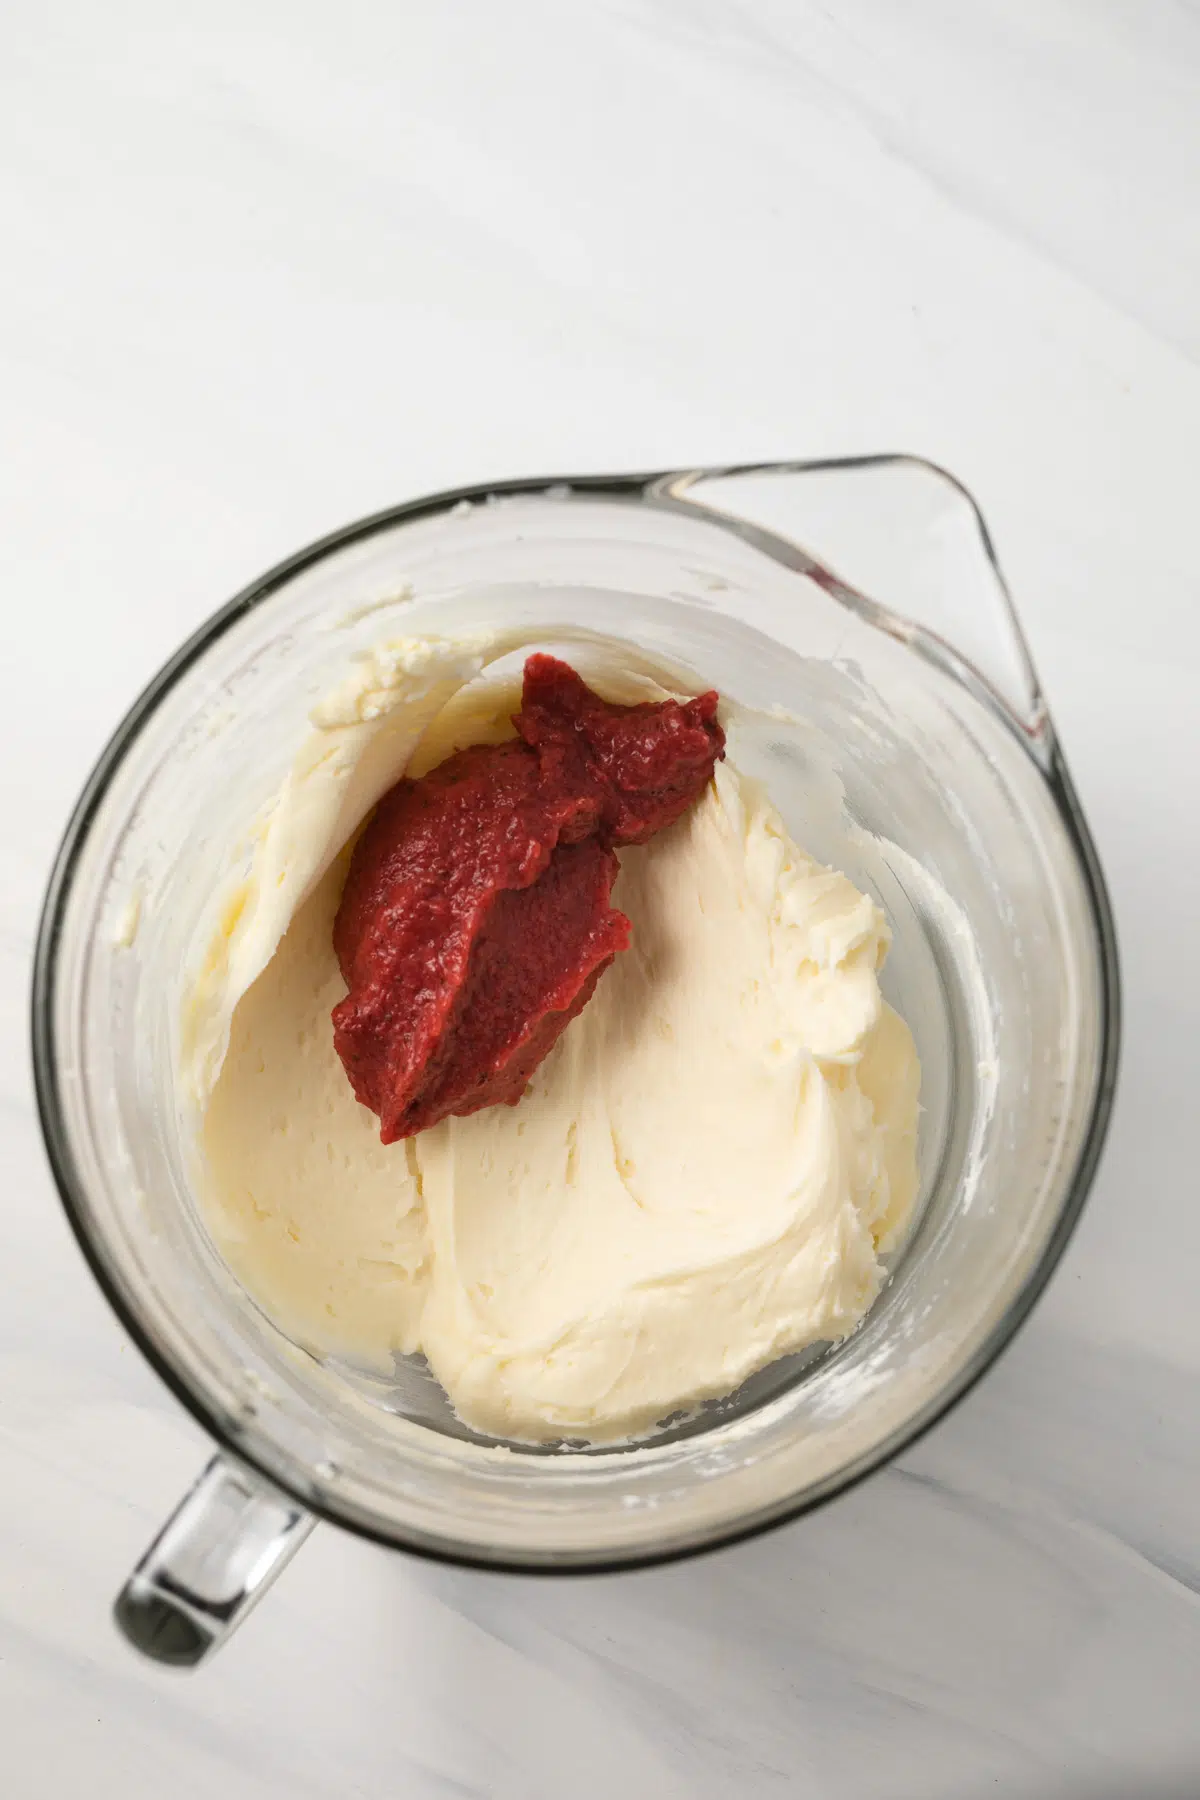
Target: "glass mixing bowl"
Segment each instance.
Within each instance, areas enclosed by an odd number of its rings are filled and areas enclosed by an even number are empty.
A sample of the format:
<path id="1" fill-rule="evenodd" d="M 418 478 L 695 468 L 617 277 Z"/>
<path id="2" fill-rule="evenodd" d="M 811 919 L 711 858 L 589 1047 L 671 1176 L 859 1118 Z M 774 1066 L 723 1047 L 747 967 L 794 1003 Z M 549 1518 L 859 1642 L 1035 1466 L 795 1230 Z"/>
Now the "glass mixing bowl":
<path id="1" fill-rule="evenodd" d="M 94 1273 L 135 1342 L 222 1448 L 120 1595 L 116 1616 L 134 1643 L 164 1660 L 194 1664 L 227 1634 L 320 1517 L 411 1552 L 514 1570 L 610 1570 L 682 1555 L 755 1532 L 828 1499 L 905 1446 L 966 1390 L 1022 1321 L 1064 1247 L 1095 1169 L 1111 1104 L 1118 1041 L 1117 953 L 1102 877 L 1032 665 L 977 507 L 953 478 L 916 458 L 880 457 L 835 463 L 511 484 L 433 497 L 360 522 L 303 551 L 231 600 L 161 671 L 121 725 L 82 794 L 52 873 L 38 944 L 33 1004 L 34 1057 L 43 1130 L 63 1202 Z M 387 1382 L 303 1353 L 247 1298 L 213 1249 L 190 1187 L 173 1047 L 183 965 L 235 834 L 279 786 L 317 700 L 355 652 L 388 636 L 514 625 L 547 645 L 580 628 L 625 640 L 754 710 L 738 763 L 763 776 L 794 837 L 875 894 L 894 925 L 884 987 L 914 1029 L 923 1067 L 920 1215 L 875 1307 L 848 1340 L 774 1364 L 729 1399 L 628 1448 L 527 1448 L 484 1441 L 457 1423 L 425 1368 L 400 1361 Z M 842 806 L 838 842 L 826 841 L 818 791 Z"/>

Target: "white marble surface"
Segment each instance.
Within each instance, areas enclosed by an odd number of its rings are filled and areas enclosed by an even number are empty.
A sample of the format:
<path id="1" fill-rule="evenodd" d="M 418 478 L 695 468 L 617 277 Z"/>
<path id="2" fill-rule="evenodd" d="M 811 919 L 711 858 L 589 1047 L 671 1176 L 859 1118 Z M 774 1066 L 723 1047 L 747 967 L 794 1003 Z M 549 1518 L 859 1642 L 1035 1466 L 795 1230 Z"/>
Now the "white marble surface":
<path id="1" fill-rule="evenodd" d="M 0 921 L 0 1791 L 13 1800 L 66 1796 L 246 1800 L 796 1796 L 803 1800 L 1170 1800 L 1200 1794 L 1200 1214 L 1193 1157 L 1200 981 L 1197 953 L 1200 565 L 1194 522 L 1200 414 L 1200 8 L 1180 0 L 603 0 L 577 7 L 536 0 L 206 0 L 203 5 L 12 0 L 0 16 L 0 437 L 4 858 Z M 25 1041 L 26 975 L 40 889 L 68 806 L 113 721 L 175 642 L 246 578 L 328 527 L 412 494 L 490 475 L 884 449 L 919 449 L 961 472 L 982 498 L 1009 569 L 1111 879 L 1123 944 L 1128 1017 L 1123 1082 L 1110 1148 L 1084 1222 L 1048 1296 L 1013 1351 L 959 1411 L 898 1465 L 821 1514 L 751 1545 L 669 1571 L 579 1583 L 494 1578 L 422 1565 L 321 1529 L 256 1618 L 206 1672 L 188 1679 L 140 1665 L 109 1629 L 109 1595 L 206 1451 L 200 1434 L 120 1338 L 61 1221 L 33 1121 Z"/>

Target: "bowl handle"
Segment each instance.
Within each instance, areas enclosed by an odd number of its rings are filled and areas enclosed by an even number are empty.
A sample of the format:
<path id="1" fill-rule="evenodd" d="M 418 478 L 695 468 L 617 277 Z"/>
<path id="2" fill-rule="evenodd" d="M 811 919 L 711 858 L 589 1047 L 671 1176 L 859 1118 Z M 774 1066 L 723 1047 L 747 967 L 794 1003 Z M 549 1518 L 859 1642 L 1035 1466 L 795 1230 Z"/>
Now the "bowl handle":
<path id="1" fill-rule="evenodd" d="M 982 514 L 968 488 L 939 466 L 917 456 L 891 454 L 844 459 L 682 470 L 652 478 L 643 491 L 650 503 L 704 514 L 787 567 L 809 578 L 873 626 L 898 639 L 1001 711 L 1045 770 L 1051 766 L 1054 746 L 1051 724 L 1031 655 Z"/>
<path id="2" fill-rule="evenodd" d="M 143 1556 L 115 1602 L 113 1615 L 130 1644 L 155 1661 L 183 1668 L 195 1668 L 228 1638 L 277 1577 L 312 1530 L 316 1518 L 270 1483 L 226 1454 L 216 1455 Z"/>

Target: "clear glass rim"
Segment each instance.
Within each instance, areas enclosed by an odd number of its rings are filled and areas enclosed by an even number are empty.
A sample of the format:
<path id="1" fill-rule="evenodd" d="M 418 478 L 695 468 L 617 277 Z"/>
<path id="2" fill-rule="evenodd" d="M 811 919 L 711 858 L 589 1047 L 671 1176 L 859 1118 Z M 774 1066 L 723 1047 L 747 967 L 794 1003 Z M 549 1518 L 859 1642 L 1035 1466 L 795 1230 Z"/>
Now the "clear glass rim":
<path id="1" fill-rule="evenodd" d="M 878 1444 L 812 1489 L 776 1504 L 764 1515 L 719 1527 L 701 1541 L 576 1560 L 496 1556 L 387 1529 L 290 1480 L 260 1454 L 248 1433 L 222 1414 L 184 1365 L 163 1348 L 114 1274 L 91 1222 L 85 1187 L 66 1127 L 56 1043 L 57 953 L 75 876 L 106 794 L 137 737 L 177 683 L 220 637 L 304 570 L 377 534 L 470 504 L 511 497 L 569 496 L 694 514 L 732 533 L 785 566 L 817 573 L 830 592 L 887 630 L 888 609 L 858 594 L 798 546 L 765 529 L 685 497 L 696 482 L 745 475 L 826 473 L 898 466 L 921 469 L 953 485 L 974 515 L 983 552 L 1006 599 L 1008 591 L 982 511 L 963 482 L 933 461 L 903 452 L 849 457 L 618 474 L 519 478 L 439 492 L 374 513 L 313 542 L 258 577 L 207 619 L 161 668 L 129 708 L 93 767 L 68 822 L 48 880 L 36 941 L 31 998 L 32 1061 L 38 1114 L 51 1171 L 72 1230 L 95 1280 L 127 1333 L 160 1378 L 215 1442 L 316 1516 L 384 1545 L 452 1565 L 523 1574 L 599 1574 L 669 1563 L 752 1538 L 829 1503 L 910 1447 L 958 1404 L 1006 1348 L 1043 1293 L 1075 1229 L 1099 1162 L 1111 1117 L 1119 1059 L 1121 998 L 1115 924 L 1102 870 L 1066 764 L 1043 707 L 1035 721 L 1020 718 L 970 664 L 937 639 L 914 647 L 963 685 L 1017 738 L 1047 786 L 1079 868 L 1097 943 L 1100 1022 L 1097 1078 L 1087 1128 L 1051 1234 L 1012 1302 L 958 1373 L 933 1400 Z M 1014 609 L 1012 627 L 1028 660 Z"/>

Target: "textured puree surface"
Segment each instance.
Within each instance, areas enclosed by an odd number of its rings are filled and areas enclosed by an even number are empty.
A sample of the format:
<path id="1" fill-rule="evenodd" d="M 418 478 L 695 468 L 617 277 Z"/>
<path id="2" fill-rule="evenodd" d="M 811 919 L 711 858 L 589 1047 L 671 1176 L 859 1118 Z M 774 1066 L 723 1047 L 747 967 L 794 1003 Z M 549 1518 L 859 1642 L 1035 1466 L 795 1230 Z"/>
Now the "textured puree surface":
<path id="1" fill-rule="evenodd" d="M 403 777 L 383 798 L 355 847 L 334 927 L 334 947 L 349 991 L 333 1012 L 334 1042 L 357 1098 L 379 1115 L 384 1144 L 488 1105 L 518 1103 L 534 1070 L 589 998 L 606 967 L 629 943 L 629 921 L 608 904 L 618 866 L 613 846 L 645 842 L 695 802 L 725 748 L 714 691 L 689 699 L 611 705 L 589 689 L 573 668 L 550 655 L 527 658 L 514 740 L 462 749 L 418 779 Z"/>

